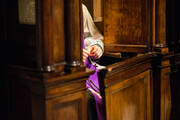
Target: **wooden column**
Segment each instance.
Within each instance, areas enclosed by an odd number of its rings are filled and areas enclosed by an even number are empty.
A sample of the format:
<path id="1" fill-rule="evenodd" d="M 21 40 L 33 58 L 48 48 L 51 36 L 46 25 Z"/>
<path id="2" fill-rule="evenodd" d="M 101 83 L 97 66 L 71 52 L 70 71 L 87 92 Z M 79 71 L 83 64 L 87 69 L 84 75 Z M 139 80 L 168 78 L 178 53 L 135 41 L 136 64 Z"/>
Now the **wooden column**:
<path id="1" fill-rule="evenodd" d="M 82 37 L 81 20 L 80 18 L 81 14 L 81 2 L 78 0 L 64 0 L 65 8 L 65 33 L 66 51 L 66 57 L 67 65 L 70 66 L 80 66 L 81 62 L 82 44 Z"/>
<path id="2" fill-rule="evenodd" d="M 37 57 L 38 64 L 40 68 L 44 71 L 52 71 L 57 70 L 62 71 L 65 65 L 73 67 L 78 67 L 81 65 L 82 43 L 82 32 L 81 21 L 82 23 L 81 16 L 81 2 L 78 0 L 37 0 L 37 42 L 36 47 L 38 52 Z"/>

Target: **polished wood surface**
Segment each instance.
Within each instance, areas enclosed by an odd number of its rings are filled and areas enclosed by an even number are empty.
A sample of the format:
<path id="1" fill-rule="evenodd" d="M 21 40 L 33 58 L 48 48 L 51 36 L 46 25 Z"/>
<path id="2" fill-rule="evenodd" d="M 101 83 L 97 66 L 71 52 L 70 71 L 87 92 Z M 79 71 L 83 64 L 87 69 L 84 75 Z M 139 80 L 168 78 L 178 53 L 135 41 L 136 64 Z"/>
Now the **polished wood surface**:
<path id="1" fill-rule="evenodd" d="M 13 58 L 8 62 L 11 64 L 19 65 L 36 69 L 44 71 L 63 71 L 65 65 L 73 66 L 75 65 L 80 66 L 81 62 L 82 40 L 82 28 L 81 26 L 82 22 L 80 17 L 81 15 L 81 2 L 78 0 L 73 1 L 69 0 L 70 1 L 47 0 L 43 1 L 41 0 L 37 0 L 35 5 L 36 9 L 36 24 L 32 25 L 23 24 L 19 23 L 18 16 L 18 0 L 13 0 L 11 6 L 10 4 L 10 9 L 7 9 L 7 27 L 13 29 L 7 29 L 7 42 L 12 43 L 9 47 L 9 58 Z"/>
<path id="2" fill-rule="evenodd" d="M 120 120 L 127 120 L 131 119 L 136 120 L 142 119 L 143 120 L 147 119 L 150 120 L 157 120 L 161 119 L 169 120 L 171 116 L 171 110 L 172 112 L 171 106 L 172 106 L 170 82 L 170 68 L 169 59 L 172 55 L 167 54 L 166 57 L 161 55 L 162 54 L 156 53 L 142 54 L 135 57 L 124 60 L 107 66 L 107 70 L 105 73 L 103 84 L 101 84 L 102 89 L 103 87 L 102 93 L 105 97 L 106 114 L 107 120 L 115 119 Z M 102 69 L 102 73 L 104 72 Z"/>
<path id="3" fill-rule="evenodd" d="M 146 120 L 144 119 L 152 120 L 153 118 L 153 80 L 151 74 L 152 76 L 152 66 L 154 66 L 150 63 L 156 58 L 153 54 L 147 54 L 145 55 L 140 55 L 136 57 L 127 59 L 127 60 L 109 65 L 107 67 L 107 72 L 104 79 L 104 86 L 101 87 L 105 89 L 104 90 L 106 111 L 106 116 L 107 120 L 130 120 L 128 119 L 137 120 Z"/>
<path id="4" fill-rule="evenodd" d="M 95 71 L 86 70 L 81 61 L 82 47 L 82 25 L 81 16 L 82 14 L 81 1 L 77 0 L 39 0 L 35 1 L 36 13 L 36 24 L 32 25 L 20 24 L 18 21 L 18 5 L 17 7 L 18 0 L 13 0 L 8 11 L 7 32 L 8 36 L 7 40 L 10 44 L 9 49 L 11 51 L 9 55 L 10 58 L 8 62 L 8 76 L 9 88 L 8 94 L 10 95 L 9 102 L 10 103 L 9 108 L 12 112 L 9 113 L 12 119 L 23 120 L 41 120 L 45 119 L 50 120 L 85 120 L 87 116 L 86 113 L 87 109 L 86 104 L 87 103 L 86 96 L 86 79 Z M 13 10 L 13 14 L 9 13 Z"/>
<path id="5" fill-rule="evenodd" d="M 169 65 L 170 67 L 170 63 L 169 59 L 165 59 L 167 60 L 163 60 L 161 64 L 161 87 L 160 85 L 161 91 L 161 114 L 160 119 L 163 120 L 168 120 L 170 119 L 171 111 L 171 105 L 172 107 L 171 100 L 171 95 L 170 80 L 170 70 L 171 72 Z"/>
<path id="6" fill-rule="evenodd" d="M 157 119 L 165 120 L 165 119 L 169 120 L 170 119 L 172 108 L 171 110 L 172 103 L 170 81 L 171 66 L 170 62 L 169 51 L 167 44 L 166 35 L 167 35 L 166 31 L 167 31 L 166 27 L 167 23 L 166 18 L 166 0 L 155 1 L 155 0 L 144 1 L 136 0 L 136 2 L 120 0 L 108 0 L 103 2 L 106 9 L 104 9 L 104 33 L 105 41 L 104 39 L 105 47 L 105 52 L 110 53 L 128 53 L 155 52 L 158 59 L 154 60 L 153 65 L 149 60 L 149 65 L 152 66 L 151 80 L 150 81 L 154 84 L 151 84 L 154 91 L 150 94 L 152 95 L 149 100 L 151 100 L 153 104 L 149 105 L 154 107 L 154 109 L 149 109 L 151 114 L 150 118 L 146 116 L 147 119 Z M 141 71 L 140 73 L 146 68 L 145 64 L 134 69 L 128 68 L 130 60 L 127 59 L 119 63 L 116 63 L 107 67 L 111 71 L 119 74 L 112 74 L 109 71 L 104 80 L 105 89 L 110 87 L 114 84 L 118 84 L 117 79 L 123 79 L 128 73 L 127 77 L 132 77 L 136 72 Z M 118 116 L 114 113 L 115 111 L 111 114 L 109 109 L 111 109 L 109 102 L 109 97 L 105 98 L 108 99 L 105 104 L 108 109 L 106 109 L 107 113 L 107 119 L 111 119 Z M 122 119 L 122 115 L 115 119 Z M 132 117 L 131 119 L 137 119 L 136 116 Z M 137 59 L 134 63 L 138 64 Z M 145 53 L 142 58 L 146 56 Z M 104 95 L 106 95 L 107 90 Z M 122 98 L 117 98 L 120 100 Z M 124 64 L 124 66 L 120 65 Z M 129 119 L 128 117 L 125 119 Z M 130 59 L 133 60 L 134 58 Z M 127 68 L 125 69 L 121 68 Z M 139 74 L 134 75 L 135 76 Z M 121 110 L 121 108 L 118 109 Z"/>
<path id="7" fill-rule="evenodd" d="M 81 1 L 77 0 L 36 0 L 36 24 L 32 25 L 20 24 L 18 20 L 18 0 L 7 0 L 11 3 L 6 6 L 4 15 L 6 16 L 5 25 L 5 38 L 8 43 L 8 67 L 7 83 L 7 87 L 8 104 L 10 111 L 9 115 L 11 119 L 24 120 L 58 120 L 62 119 L 67 120 L 87 120 L 86 109 L 86 90 L 85 81 L 94 71 L 85 70 L 81 61 L 82 53 L 82 38 Z M 103 20 L 100 24 L 100 30 L 104 33 L 105 53 L 108 53 L 110 60 L 106 57 L 107 64 L 105 68 L 100 71 L 100 77 L 101 91 L 106 111 L 106 116 L 107 120 L 168 120 L 174 118 L 173 120 L 178 120 L 179 110 L 178 106 L 179 102 L 178 89 L 178 80 L 176 76 L 179 76 L 179 66 L 178 43 L 178 39 L 174 40 L 167 36 L 167 23 L 168 23 L 166 15 L 167 6 L 166 2 L 171 2 L 164 0 L 132 0 L 103 0 L 104 9 L 104 30 L 102 26 Z M 88 1 L 87 7 L 93 12 L 93 1 Z M 127 54 L 127 58 L 120 57 L 121 53 Z M 170 45 L 170 41 L 174 46 Z M 168 49 L 169 45 L 172 49 Z"/>
<path id="8" fill-rule="evenodd" d="M 105 45 L 105 50 L 107 51 L 112 50 L 110 51 L 114 50 L 114 52 L 128 52 L 126 51 L 133 52 L 144 52 L 144 51 L 149 49 L 151 44 L 151 27 L 153 26 L 150 26 L 151 22 L 151 8 L 152 8 L 150 0 L 136 0 L 132 2 L 133 1 L 121 0 L 106 0 L 108 1 L 104 1 L 104 33 L 105 41 L 104 39 Z M 138 49 L 132 49 L 130 45 L 131 45 Z M 137 48 L 141 48 L 143 49 L 139 49 Z M 117 46 L 120 45 L 119 47 Z M 112 49 L 115 48 L 117 49 Z"/>
<path id="9" fill-rule="evenodd" d="M 21 120 L 28 119 L 39 120 L 43 119 L 52 120 L 56 119 L 57 120 L 61 119 L 66 120 L 72 119 L 73 120 L 85 120 L 87 115 L 86 114 L 86 109 L 87 111 L 86 104 L 86 80 L 90 74 L 91 74 L 95 71 L 89 71 L 77 72 L 70 74 L 63 74 L 59 72 L 55 73 L 39 73 L 28 70 L 24 68 L 21 68 L 17 66 L 9 66 L 9 75 L 8 79 L 9 79 L 13 89 L 10 91 L 13 96 L 11 97 L 12 99 L 13 105 L 11 109 L 13 110 L 13 114 L 10 115 L 16 119 Z M 13 71 L 16 70 L 16 72 Z"/>
<path id="10" fill-rule="evenodd" d="M 156 44 L 160 44 L 164 46 L 166 46 L 166 11 L 165 13 L 166 9 L 166 0 L 158 0 L 160 1 L 156 1 L 156 31 L 155 29 L 156 33 Z"/>
<path id="11" fill-rule="evenodd" d="M 126 119 L 139 120 L 143 120 L 148 117 L 146 116 L 147 112 L 150 108 L 146 108 L 148 101 L 147 96 L 149 96 L 150 90 L 147 89 L 151 87 L 148 87 L 148 86 L 150 82 L 150 72 L 148 71 L 145 72 L 140 74 L 136 76 L 129 79 L 127 79 L 109 87 L 105 90 L 106 94 L 106 102 L 107 108 L 106 106 L 107 114 L 107 120 L 122 120 Z M 152 105 L 147 105 L 150 106 Z"/>
<path id="12" fill-rule="evenodd" d="M 66 60 L 68 64 L 68 65 L 73 66 L 75 65 L 79 66 L 81 61 L 82 41 L 82 34 L 81 17 L 82 13 L 81 2 L 78 0 L 64 0 L 65 10 L 65 20 L 64 24 L 66 25 L 65 30 L 66 39 L 65 37 L 66 45 Z"/>

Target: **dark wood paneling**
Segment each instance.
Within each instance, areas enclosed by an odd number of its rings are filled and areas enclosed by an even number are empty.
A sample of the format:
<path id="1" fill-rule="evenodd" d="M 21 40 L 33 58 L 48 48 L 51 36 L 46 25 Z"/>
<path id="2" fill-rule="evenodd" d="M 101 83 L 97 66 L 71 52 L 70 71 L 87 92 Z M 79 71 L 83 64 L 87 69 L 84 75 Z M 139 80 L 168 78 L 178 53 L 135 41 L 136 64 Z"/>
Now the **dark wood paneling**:
<path id="1" fill-rule="evenodd" d="M 36 67 L 36 46 L 35 48 L 36 42 L 36 30 L 35 32 L 36 26 L 34 25 L 29 25 L 19 24 L 18 17 L 18 1 L 16 0 L 12 0 L 14 1 L 7 1 L 8 5 L 6 9 L 7 11 L 7 23 L 6 21 L 7 27 L 7 39 L 8 45 L 7 49 L 8 53 L 8 63 L 13 64 L 22 65 L 30 67 Z M 9 4 L 10 3 L 12 4 Z"/>
<path id="2" fill-rule="evenodd" d="M 48 120 L 60 120 L 58 119 L 67 120 L 82 120 L 86 119 L 86 100 L 86 91 L 82 92 L 78 92 L 74 94 L 70 94 L 62 97 L 61 98 L 57 97 L 56 99 L 49 100 L 46 102 L 47 106 L 46 112 L 49 113 L 47 115 Z"/>
<path id="3" fill-rule="evenodd" d="M 88 71 L 78 72 L 70 74 L 54 73 L 40 73 L 17 67 L 12 67 L 12 65 L 9 69 L 9 74 L 8 79 L 11 80 L 12 85 L 11 86 L 11 98 L 10 105 L 12 112 L 12 118 L 14 117 L 19 120 L 25 120 L 23 119 L 32 120 L 30 119 L 37 120 L 45 119 L 50 120 L 58 119 L 69 120 L 69 119 L 76 120 L 86 120 L 86 109 L 87 111 L 86 104 L 86 80 L 89 75 L 93 73 L 93 71 Z"/>
<path id="4" fill-rule="evenodd" d="M 153 66 L 158 64 L 154 63 L 153 62 L 159 58 L 155 54 L 149 53 L 150 54 L 145 54 L 139 55 L 135 57 L 126 59 L 116 63 L 107 66 L 107 71 L 101 71 L 103 76 L 103 72 L 105 73 L 103 84 L 101 84 L 102 94 L 105 98 L 106 114 L 107 120 L 120 120 L 124 119 L 131 120 L 129 119 L 136 120 L 153 120 L 153 113 L 154 109 L 153 104 L 154 93 L 153 92 L 154 86 L 153 82 L 154 80 L 152 75 L 153 71 Z"/>
<path id="5" fill-rule="evenodd" d="M 120 120 L 125 119 L 130 120 L 139 120 L 150 119 L 151 117 L 148 110 L 150 110 L 148 100 L 149 99 L 148 97 L 150 93 L 150 89 L 149 85 L 150 81 L 150 71 L 146 71 L 146 72 L 140 74 L 136 76 L 130 78 L 115 84 L 105 89 L 106 99 L 106 106 L 107 116 L 107 120 Z"/>
<path id="6" fill-rule="evenodd" d="M 104 23 L 105 51 L 109 51 L 110 48 L 116 52 L 118 51 L 121 52 L 128 52 L 126 51 L 133 52 L 142 52 L 150 47 L 151 43 L 151 11 L 151 1 L 149 0 L 133 0 L 135 1 L 127 0 L 106 0 L 108 1 L 104 1 Z M 136 49 L 131 49 L 132 47 L 130 46 L 130 50 L 129 48 L 128 50 L 128 45 L 131 45 Z M 123 49 L 125 45 L 126 49 Z M 139 49 L 137 48 L 142 48 L 144 49 Z M 115 47 L 117 48 L 115 50 L 114 46 Z M 106 47 L 107 44 L 107 49 Z"/>
<path id="7" fill-rule="evenodd" d="M 66 27 L 65 20 L 65 9 L 66 7 L 64 1 L 60 1 L 56 0 L 54 1 L 50 0 L 40 1 L 42 0 L 37 0 L 37 4 L 36 5 L 37 9 L 36 13 L 37 21 L 37 27 L 36 31 L 37 35 L 36 44 L 36 51 L 38 67 L 43 68 L 44 71 L 48 71 L 48 66 L 50 66 L 50 71 L 51 71 L 56 68 L 56 66 L 59 66 L 62 68 L 58 68 L 57 70 L 62 71 L 66 61 L 65 60 L 66 55 L 65 54 L 66 51 L 65 46 L 65 25 Z"/>
<path id="8" fill-rule="evenodd" d="M 107 69 L 103 83 L 101 85 L 104 90 L 105 88 L 105 94 L 102 90 L 103 96 L 105 96 L 106 116 L 108 120 L 115 119 L 119 120 L 124 119 L 151 120 L 155 119 L 156 120 L 169 120 L 170 118 L 172 109 L 171 108 L 172 104 L 171 101 L 172 101 L 170 81 L 170 71 L 171 73 L 169 60 L 173 54 L 166 54 L 166 48 L 161 51 L 163 55 L 155 53 L 153 54 L 144 54 L 118 62 L 107 66 Z"/>
<path id="9" fill-rule="evenodd" d="M 81 60 L 82 43 L 81 12 L 82 14 L 81 7 L 81 2 L 78 0 L 70 1 L 72 0 L 35 0 L 36 14 L 36 24 L 32 25 L 19 23 L 18 16 L 19 16 L 18 9 L 18 0 L 13 0 L 7 9 L 7 37 L 8 43 L 12 43 L 8 47 L 8 52 L 9 57 L 8 62 L 10 64 L 19 65 L 27 67 L 44 71 L 63 71 L 65 63 L 76 65 L 80 66 Z"/>

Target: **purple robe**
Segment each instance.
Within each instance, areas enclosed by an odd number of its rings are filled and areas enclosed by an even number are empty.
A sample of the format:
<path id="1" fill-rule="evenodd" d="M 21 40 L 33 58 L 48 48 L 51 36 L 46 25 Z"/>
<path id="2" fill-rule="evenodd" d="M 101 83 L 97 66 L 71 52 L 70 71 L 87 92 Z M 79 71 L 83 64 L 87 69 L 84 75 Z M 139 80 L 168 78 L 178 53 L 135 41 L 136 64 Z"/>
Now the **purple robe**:
<path id="1" fill-rule="evenodd" d="M 95 70 L 95 73 L 89 76 L 89 77 L 86 81 L 86 86 L 88 89 L 93 95 L 96 102 L 96 108 L 98 120 L 105 120 L 103 109 L 102 100 L 102 98 L 101 98 L 95 93 L 91 91 L 93 90 L 100 94 L 99 86 L 98 73 L 98 69 L 96 69 L 96 67 L 92 64 L 90 62 L 88 58 L 87 58 L 84 64 L 85 66 L 86 67 L 92 70 Z M 83 38 L 83 48 L 85 48 L 84 41 L 84 35 Z"/>

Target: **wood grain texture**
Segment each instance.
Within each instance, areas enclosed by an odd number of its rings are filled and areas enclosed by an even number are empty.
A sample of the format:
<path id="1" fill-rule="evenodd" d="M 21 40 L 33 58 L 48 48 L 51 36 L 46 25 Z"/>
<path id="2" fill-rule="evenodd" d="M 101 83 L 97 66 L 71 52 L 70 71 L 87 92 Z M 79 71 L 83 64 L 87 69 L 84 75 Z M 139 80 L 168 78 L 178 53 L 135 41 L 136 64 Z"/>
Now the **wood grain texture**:
<path id="1" fill-rule="evenodd" d="M 166 9 L 166 0 L 158 0 L 160 1 L 156 1 L 156 44 L 161 44 L 165 46 L 166 44 L 166 11 L 165 13 Z"/>
<path id="2" fill-rule="evenodd" d="M 65 25 L 66 25 L 65 29 L 65 33 L 66 49 L 66 60 L 69 65 L 73 65 L 75 61 L 76 62 L 80 62 L 81 61 L 82 41 L 82 28 L 81 24 L 82 20 L 80 19 L 82 14 L 81 15 L 82 10 L 82 6 L 80 1 L 78 0 L 66 0 L 64 1 L 65 7 Z"/>
<path id="3" fill-rule="evenodd" d="M 64 8 L 64 1 L 62 0 L 61 1 L 57 0 L 53 0 L 52 3 L 52 8 L 53 16 L 52 14 L 53 24 L 53 41 L 52 39 L 53 43 L 54 63 L 61 63 L 65 62 L 65 33 L 64 28 L 65 26 L 64 17 L 65 19 L 64 15 L 65 17 Z"/>
<path id="4" fill-rule="evenodd" d="M 19 23 L 18 18 L 18 0 L 13 0 L 7 11 L 7 36 L 8 43 L 13 43 L 8 47 L 9 57 L 13 58 L 8 61 L 11 64 L 24 66 L 38 70 L 47 71 L 63 71 L 65 64 L 70 63 L 81 63 L 82 46 L 82 42 L 81 13 L 82 13 L 81 6 L 81 2 L 78 0 L 73 1 L 69 0 L 35 0 L 36 20 L 36 24 L 32 25 Z"/>
<path id="5" fill-rule="evenodd" d="M 15 106 L 12 106 L 13 110 L 16 119 L 21 120 L 28 118 L 28 120 L 39 120 L 43 119 L 52 120 L 56 119 L 57 120 L 61 119 L 66 120 L 72 119 L 73 120 L 85 120 L 86 118 L 86 109 L 87 111 L 86 104 L 86 80 L 93 71 L 89 71 L 79 72 L 69 74 L 55 73 L 38 73 L 34 71 L 27 70 L 17 67 L 12 67 L 12 65 L 9 69 L 9 75 L 8 80 L 14 80 L 9 83 L 12 83 L 13 96 L 11 96 L 14 101 Z M 26 97 L 23 97 L 23 93 L 24 95 Z M 13 71 L 16 70 L 16 72 Z"/>
<path id="6" fill-rule="evenodd" d="M 151 31 L 151 25 L 150 27 L 151 21 L 151 13 L 150 15 L 151 7 L 150 5 L 151 1 L 149 0 L 132 0 L 134 1 L 126 0 L 108 0 L 104 2 L 104 29 L 105 45 L 117 44 L 124 45 L 146 45 L 148 49 L 150 47 L 150 43 L 151 37 L 150 39 Z M 121 52 L 121 47 L 119 47 L 119 52 Z"/>
<path id="7" fill-rule="evenodd" d="M 47 115 L 48 120 L 60 120 L 58 119 L 67 120 L 82 120 L 86 119 L 86 91 L 82 92 L 78 92 L 75 94 L 71 94 L 64 96 L 60 98 L 56 97 L 58 98 L 52 100 L 48 100 L 46 103 L 47 107 L 47 110 L 46 108 L 48 114 Z"/>
<path id="8" fill-rule="evenodd" d="M 170 75 L 171 70 L 170 69 L 170 65 L 169 60 L 172 56 L 170 54 L 166 54 L 162 55 L 157 53 L 151 54 L 144 54 L 115 63 L 107 66 L 107 71 L 105 71 L 104 79 L 103 84 L 101 84 L 103 90 L 104 88 L 103 96 L 105 96 L 106 116 L 108 120 L 114 119 L 121 120 L 125 119 L 130 120 L 128 119 L 138 120 L 140 119 L 145 120 L 162 119 L 169 120 L 171 116 L 171 105 L 172 107 L 171 98 Z"/>
<path id="9" fill-rule="evenodd" d="M 153 71 L 154 64 L 158 65 L 152 62 L 159 58 L 155 55 L 155 53 L 148 54 L 144 54 L 131 58 L 112 64 L 107 66 L 107 71 L 102 71 L 102 75 L 103 77 L 103 72 L 105 72 L 104 79 L 103 83 L 101 84 L 102 88 L 102 90 L 105 89 L 102 92 L 103 96 L 105 97 L 106 115 L 107 120 L 147 120 L 153 120 L 154 104 L 154 82 L 153 84 L 154 79 L 152 75 Z"/>
<path id="10" fill-rule="evenodd" d="M 170 65 L 169 61 L 170 63 L 169 59 L 165 59 L 167 60 L 163 60 L 161 64 L 162 69 L 161 70 L 161 87 L 160 85 L 161 89 L 161 112 L 160 119 L 163 120 L 169 120 L 171 115 L 171 94 L 170 79 L 170 67 L 167 67 Z"/>
<path id="11" fill-rule="evenodd" d="M 147 103 L 148 105 L 147 99 L 150 89 L 148 90 L 149 87 L 148 86 L 150 79 L 150 71 L 145 71 L 147 72 L 141 73 L 138 75 L 125 80 L 117 83 L 105 89 L 106 99 L 106 106 L 107 116 L 107 120 L 124 120 L 128 119 L 135 120 L 139 120 L 150 119 L 148 115 L 147 110 L 151 108 L 148 108 L 147 109 Z"/>

